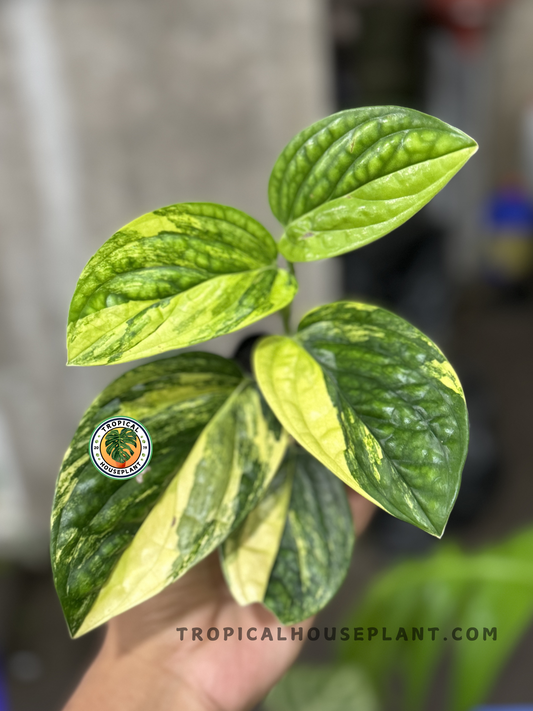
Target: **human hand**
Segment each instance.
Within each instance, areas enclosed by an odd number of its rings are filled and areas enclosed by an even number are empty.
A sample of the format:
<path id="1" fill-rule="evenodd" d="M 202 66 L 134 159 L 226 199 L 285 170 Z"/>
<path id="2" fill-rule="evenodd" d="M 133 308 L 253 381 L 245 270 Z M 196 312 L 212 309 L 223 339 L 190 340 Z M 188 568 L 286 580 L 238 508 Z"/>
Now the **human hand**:
<path id="1" fill-rule="evenodd" d="M 175 711 L 246 711 L 260 701 L 297 658 L 303 643 L 298 637 L 291 641 L 291 628 L 282 626 L 272 613 L 260 604 L 241 606 L 233 599 L 221 572 L 218 553 L 214 552 L 177 581 L 156 596 L 109 621 L 103 647 L 64 711 L 146 711 Z M 375 510 L 374 505 L 350 489 L 348 493 L 357 535 L 361 534 L 368 524 Z M 217 641 L 208 641 L 205 633 L 213 627 L 221 631 Z M 192 641 L 192 627 L 203 629 L 203 641 Z M 294 627 L 302 627 L 304 640 L 314 618 L 310 618 Z M 265 626 L 271 629 L 275 641 L 259 639 Z M 257 640 L 247 639 L 246 631 L 254 627 L 258 629 Z M 235 629 L 234 634 L 224 641 L 223 627 Z M 188 628 L 181 641 L 177 628 Z M 286 640 L 277 641 L 278 627 Z M 238 627 L 243 629 L 243 640 L 238 639 Z"/>

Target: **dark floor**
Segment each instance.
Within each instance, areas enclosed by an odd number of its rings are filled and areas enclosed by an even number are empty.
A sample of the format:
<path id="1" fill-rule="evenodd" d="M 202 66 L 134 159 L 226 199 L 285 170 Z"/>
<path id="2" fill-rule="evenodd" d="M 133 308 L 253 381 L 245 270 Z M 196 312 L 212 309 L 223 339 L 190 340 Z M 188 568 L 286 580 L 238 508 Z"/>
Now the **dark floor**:
<path id="1" fill-rule="evenodd" d="M 103 635 L 99 630 L 73 642 L 70 638 L 53 584 L 49 566 L 41 570 L 24 570 L 6 567 L 0 579 L 1 638 L 6 669 L 9 700 L 9 711 L 57 711 L 62 708 L 81 677 L 89 661 L 96 653 Z"/>

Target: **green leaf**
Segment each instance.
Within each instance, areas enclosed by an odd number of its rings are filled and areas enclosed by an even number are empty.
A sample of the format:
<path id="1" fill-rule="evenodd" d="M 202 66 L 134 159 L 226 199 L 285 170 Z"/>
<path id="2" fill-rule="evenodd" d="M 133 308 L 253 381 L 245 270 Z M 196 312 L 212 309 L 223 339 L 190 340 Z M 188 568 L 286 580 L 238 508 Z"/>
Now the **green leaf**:
<path id="1" fill-rule="evenodd" d="M 420 711 L 428 706 L 427 694 L 443 659 L 452 656 L 448 683 L 449 693 L 446 706 L 447 711 L 469 711 L 485 700 L 514 648 L 531 623 L 533 616 L 533 528 L 517 534 L 500 544 L 475 553 L 466 553 L 456 546 L 440 546 L 436 553 L 420 560 L 401 563 L 385 573 L 366 591 L 365 598 L 345 624 L 364 628 L 377 627 L 381 633 L 370 641 L 359 641 L 355 644 L 344 644 L 338 649 L 343 661 L 361 665 L 385 696 L 393 676 L 399 673 L 404 682 L 402 707 L 407 711 Z M 383 627 L 394 640 L 400 628 L 406 630 L 408 641 L 401 640 L 392 644 L 380 638 Z M 413 639 L 413 628 L 424 629 L 424 639 Z M 435 642 L 427 630 L 437 626 Z M 466 639 L 469 628 L 472 638 L 477 630 L 477 639 Z M 462 640 L 453 640 L 453 631 Z"/>
<path id="2" fill-rule="evenodd" d="M 340 481 L 304 450 L 292 444 L 278 473 L 262 501 L 249 513 L 243 524 L 228 537 L 221 548 L 222 567 L 229 587 L 234 597 L 242 605 L 262 601 L 286 626 L 301 621 L 321 610 L 335 594 L 345 578 L 350 563 L 354 540 L 354 533 L 352 517 L 344 488 Z"/>
<path id="3" fill-rule="evenodd" d="M 292 488 L 292 473 L 283 465 L 271 484 L 264 497 L 248 515 L 241 525 L 226 539 L 220 549 L 221 564 L 229 588 L 235 600 L 242 606 L 257 602 L 263 602 L 270 577 L 279 549 L 286 522 Z"/>
<path id="4" fill-rule="evenodd" d="M 286 147 L 276 162 L 269 182 L 269 198 L 272 211 L 286 229 L 278 247 L 285 258 L 292 262 L 311 261 L 339 255 L 374 241 L 401 225 L 432 199 L 461 168 L 477 150 L 477 143 L 461 131 L 437 119 L 414 110 L 392 106 L 382 106 L 347 110 L 322 119 L 297 135 Z"/>
<path id="5" fill-rule="evenodd" d="M 284 463 L 288 476 L 292 477 L 292 491 L 286 523 L 278 553 L 265 594 L 264 603 L 284 625 L 295 624 L 315 614 L 327 604 L 338 590 L 345 578 L 350 564 L 355 536 L 351 512 L 343 485 L 314 458 L 299 448 L 292 447 Z"/>
<path id="6" fill-rule="evenodd" d="M 261 389 L 280 422 L 297 441 L 348 485 L 396 517 L 411 523 L 436 536 L 441 536 L 458 493 L 468 442 L 468 417 L 462 388 L 452 367 L 435 344 L 404 320 L 383 309 L 353 302 L 339 302 L 313 310 L 302 320 L 295 338 L 272 336 L 260 341 L 254 353 L 254 369 Z"/>
<path id="7" fill-rule="evenodd" d="M 286 436 L 254 384 L 244 378 L 235 364 L 217 356 L 199 353 L 188 353 L 144 365 L 126 373 L 104 390 L 85 414 L 65 456 L 57 484 L 52 517 L 52 564 L 56 588 L 72 635 L 78 636 L 159 592 L 217 547 L 260 500 L 279 466 L 287 446 Z M 100 474 L 89 460 L 88 447 L 93 430 L 104 419 L 114 416 L 132 417 L 142 422 L 152 437 L 153 453 L 150 465 L 141 476 L 124 481 L 112 480 Z"/>
<path id="8" fill-rule="evenodd" d="M 70 307 L 67 336 L 69 365 L 99 365 L 129 361 L 202 342 L 242 328 L 280 309 L 293 300 L 298 284 L 292 275 L 276 266 L 277 248 L 272 236 L 256 221 L 236 209 L 208 203 L 186 203 L 166 207 L 147 214 L 128 224 L 109 239 L 90 260 L 81 274 Z"/>
<path id="9" fill-rule="evenodd" d="M 299 664 L 290 670 L 274 688 L 263 703 L 266 711 L 379 711 L 378 703 L 374 692 L 363 672 L 354 665 L 305 665 Z"/>
<path id="10" fill-rule="evenodd" d="M 137 438 L 133 430 L 123 427 L 121 431 L 115 430 L 111 430 L 105 437 L 105 446 L 107 452 L 115 462 L 122 463 L 126 462 L 133 454 L 137 442 Z"/>

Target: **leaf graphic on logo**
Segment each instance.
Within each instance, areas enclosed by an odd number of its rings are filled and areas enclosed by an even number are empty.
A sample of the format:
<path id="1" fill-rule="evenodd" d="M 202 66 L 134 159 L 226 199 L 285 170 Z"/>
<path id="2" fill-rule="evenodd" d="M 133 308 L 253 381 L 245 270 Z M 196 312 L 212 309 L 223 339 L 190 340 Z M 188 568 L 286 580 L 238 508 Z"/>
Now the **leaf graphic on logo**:
<path id="1" fill-rule="evenodd" d="M 111 431 L 106 435 L 105 444 L 107 453 L 113 460 L 122 464 L 126 462 L 134 453 L 137 442 L 137 438 L 133 430 L 128 428 L 124 428 L 120 431 L 116 429 Z"/>

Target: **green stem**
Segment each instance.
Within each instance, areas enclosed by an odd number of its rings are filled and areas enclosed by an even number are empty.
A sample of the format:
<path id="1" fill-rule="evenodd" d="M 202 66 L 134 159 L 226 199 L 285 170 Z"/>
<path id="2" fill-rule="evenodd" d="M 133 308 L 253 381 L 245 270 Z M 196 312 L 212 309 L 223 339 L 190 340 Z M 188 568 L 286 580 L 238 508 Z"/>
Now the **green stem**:
<path id="1" fill-rule="evenodd" d="M 286 335 L 291 335 L 290 321 L 291 319 L 291 311 L 292 303 L 284 307 L 281 311 L 282 320 L 283 320 L 284 331 Z"/>
<path id="2" fill-rule="evenodd" d="M 291 322 L 292 302 L 291 302 L 281 310 L 281 314 L 283 321 L 284 331 L 286 335 L 291 335 L 292 333 L 290 324 Z M 295 277 L 294 263 L 287 261 L 288 268 L 293 277 Z"/>

